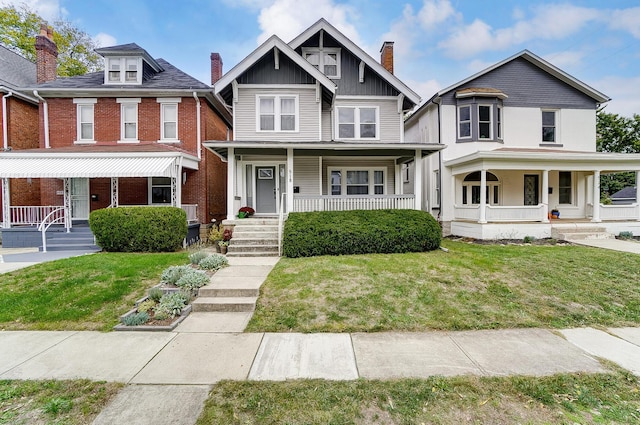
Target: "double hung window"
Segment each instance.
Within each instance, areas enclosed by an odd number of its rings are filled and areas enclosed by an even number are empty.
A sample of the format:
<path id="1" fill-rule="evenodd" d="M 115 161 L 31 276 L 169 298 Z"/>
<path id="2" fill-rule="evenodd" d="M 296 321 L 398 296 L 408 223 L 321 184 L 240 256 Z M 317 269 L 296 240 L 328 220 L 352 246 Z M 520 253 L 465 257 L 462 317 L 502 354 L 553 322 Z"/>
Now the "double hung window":
<path id="1" fill-rule="evenodd" d="M 330 189 L 331 195 L 337 196 L 344 195 L 349 195 L 353 196 L 362 195 L 383 195 L 385 191 L 385 173 L 383 169 L 330 169 Z"/>
<path id="2" fill-rule="evenodd" d="M 337 139 L 379 139 L 379 112 L 377 107 L 337 107 Z"/>
<path id="3" fill-rule="evenodd" d="M 315 67 L 328 77 L 336 79 L 340 78 L 341 71 L 340 66 L 341 62 L 340 55 L 340 48 L 303 48 L 302 51 L 304 58 Z"/>
<path id="4" fill-rule="evenodd" d="M 298 97 L 294 95 L 258 95 L 257 100 L 257 131 L 262 132 L 294 132 L 298 131 Z"/>

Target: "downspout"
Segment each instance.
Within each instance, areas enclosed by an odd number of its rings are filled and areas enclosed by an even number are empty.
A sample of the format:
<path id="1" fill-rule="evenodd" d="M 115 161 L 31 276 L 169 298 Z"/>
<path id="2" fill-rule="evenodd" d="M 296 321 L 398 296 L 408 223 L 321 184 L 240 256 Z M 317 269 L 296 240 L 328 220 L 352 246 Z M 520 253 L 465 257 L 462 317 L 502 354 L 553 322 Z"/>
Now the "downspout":
<path id="1" fill-rule="evenodd" d="M 2 111 L 3 129 L 2 127 L 3 135 L 3 148 L 5 151 L 8 150 L 8 133 L 7 110 L 7 98 L 12 96 L 14 94 L 9 90 L 8 93 L 2 97 L 2 107 L 3 113 Z"/>
<path id="2" fill-rule="evenodd" d="M 48 108 L 48 104 L 46 100 L 39 95 L 37 90 L 34 90 L 33 93 L 36 98 L 43 102 L 44 114 L 44 124 L 45 148 L 50 149 L 49 132 Z"/>
<path id="3" fill-rule="evenodd" d="M 196 102 L 197 112 L 197 155 L 198 159 L 201 159 L 202 154 L 201 149 L 201 115 L 200 117 L 201 109 L 201 103 L 198 97 L 196 92 L 194 90 L 193 95 L 193 96 Z"/>

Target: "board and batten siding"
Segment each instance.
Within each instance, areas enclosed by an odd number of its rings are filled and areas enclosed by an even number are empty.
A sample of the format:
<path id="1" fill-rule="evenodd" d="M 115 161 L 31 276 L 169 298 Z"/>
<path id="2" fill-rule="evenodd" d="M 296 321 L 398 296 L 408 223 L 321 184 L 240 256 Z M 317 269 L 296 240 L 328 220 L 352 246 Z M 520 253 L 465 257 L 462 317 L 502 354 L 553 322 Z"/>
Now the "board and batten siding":
<path id="1" fill-rule="evenodd" d="M 360 159 L 351 157 L 347 158 L 336 158 L 324 157 L 322 165 L 322 195 L 329 195 L 328 190 L 328 168 L 344 168 L 348 169 L 369 168 L 385 168 L 385 185 L 386 195 L 395 194 L 395 163 L 393 159 Z"/>
<path id="2" fill-rule="evenodd" d="M 400 143 L 403 129 L 403 123 L 401 119 L 401 114 L 398 113 L 398 105 L 397 98 L 388 98 L 367 99 L 363 98 L 353 99 L 336 98 L 335 107 L 348 106 L 366 107 L 379 106 L 379 140 L 366 139 L 358 140 L 368 143 Z M 337 109 L 334 109 L 334 114 L 337 114 Z"/>
<path id="3" fill-rule="evenodd" d="M 320 132 L 319 113 L 320 103 L 316 101 L 316 95 L 315 86 L 302 85 L 300 89 L 284 88 L 265 88 L 242 86 L 238 88 L 238 100 L 234 107 L 235 120 L 234 139 L 238 141 L 254 140 L 265 141 L 319 141 Z M 298 95 L 299 121 L 297 132 L 256 132 L 256 122 L 257 118 L 256 103 L 257 95 Z"/>
<path id="4" fill-rule="evenodd" d="M 293 195 L 308 196 L 316 196 L 320 195 L 320 189 L 319 174 L 320 166 L 318 157 L 312 156 L 314 157 L 295 157 L 294 162 L 293 185 L 299 187 L 299 193 Z"/>

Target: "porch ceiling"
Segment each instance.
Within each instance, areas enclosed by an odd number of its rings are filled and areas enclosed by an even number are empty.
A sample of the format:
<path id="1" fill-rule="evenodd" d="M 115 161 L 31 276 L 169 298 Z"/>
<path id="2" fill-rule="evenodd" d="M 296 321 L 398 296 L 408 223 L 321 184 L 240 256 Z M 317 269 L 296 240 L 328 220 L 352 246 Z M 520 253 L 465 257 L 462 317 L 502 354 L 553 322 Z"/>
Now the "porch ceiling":
<path id="1" fill-rule="evenodd" d="M 480 151 L 458 158 L 446 161 L 443 165 L 450 168 L 455 175 L 483 169 L 490 170 L 543 170 L 584 171 L 599 171 L 603 173 L 626 171 L 640 171 L 640 154 L 632 154 L 566 151 L 558 149 L 517 149 L 503 148 L 490 151 Z"/>
<path id="2" fill-rule="evenodd" d="M 259 141 L 207 141 L 202 144 L 215 154 L 226 160 L 228 156 L 228 148 L 234 148 L 236 154 L 286 155 L 287 148 L 293 148 L 295 154 L 301 156 L 369 156 L 408 157 L 413 158 L 417 149 L 421 149 L 423 158 L 445 148 L 443 144 L 407 143 L 361 143 L 329 141 L 309 142 L 281 142 Z"/>

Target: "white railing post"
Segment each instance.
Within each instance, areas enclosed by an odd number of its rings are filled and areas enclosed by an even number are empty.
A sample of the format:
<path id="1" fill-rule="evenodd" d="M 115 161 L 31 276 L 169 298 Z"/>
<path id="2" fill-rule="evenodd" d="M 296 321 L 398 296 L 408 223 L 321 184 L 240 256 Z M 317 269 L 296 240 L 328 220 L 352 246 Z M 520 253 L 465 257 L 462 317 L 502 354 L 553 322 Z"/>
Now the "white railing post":
<path id="1" fill-rule="evenodd" d="M 279 258 L 282 254 L 281 252 L 282 248 L 282 235 L 284 216 L 284 204 L 283 206 L 286 195 L 287 197 L 287 192 L 281 194 L 280 209 L 279 209 L 278 232 L 278 254 Z"/>
<path id="2" fill-rule="evenodd" d="M 593 204 L 594 206 L 593 211 L 592 222 L 601 222 L 600 215 L 600 204 L 601 206 L 600 199 L 600 171 L 595 169 L 593 179 Z"/>
<path id="3" fill-rule="evenodd" d="M 10 228 L 11 226 L 10 200 L 10 195 L 9 178 L 2 178 L 2 205 L 3 219 L 2 228 Z"/>

